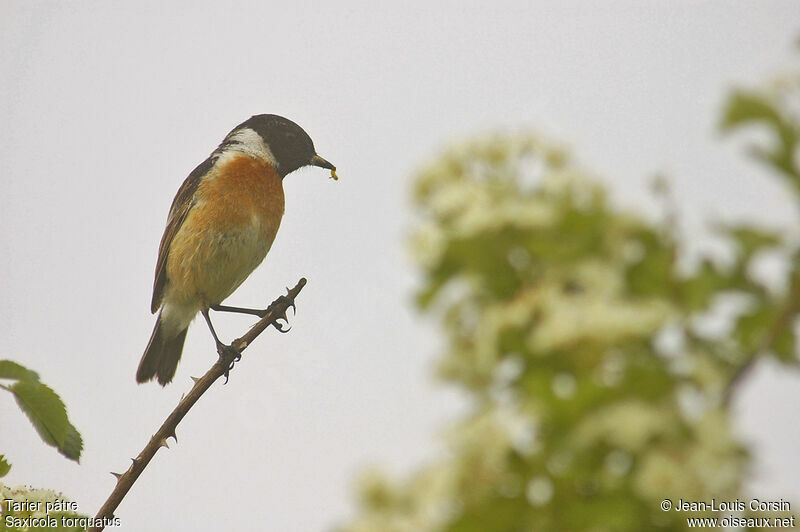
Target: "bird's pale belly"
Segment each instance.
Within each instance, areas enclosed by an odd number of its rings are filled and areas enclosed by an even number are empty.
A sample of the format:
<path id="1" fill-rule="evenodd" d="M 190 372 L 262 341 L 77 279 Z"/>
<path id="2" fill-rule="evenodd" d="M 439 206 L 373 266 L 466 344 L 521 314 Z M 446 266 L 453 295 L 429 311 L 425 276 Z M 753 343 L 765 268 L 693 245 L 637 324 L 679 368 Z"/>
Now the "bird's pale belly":
<path id="1" fill-rule="evenodd" d="M 224 230 L 210 230 L 206 228 L 195 231 L 186 230 L 186 227 L 203 227 L 199 224 L 185 224 L 173 240 L 167 264 L 168 289 L 169 293 L 168 299 L 176 303 L 180 301 L 187 304 L 212 305 L 220 303 L 231 294 L 264 259 L 273 242 L 277 228 L 266 228 L 257 215 L 252 217 L 248 222 L 237 227 L 229 227 Z M 188 214 L 203 216 L 202 207 Z"/>

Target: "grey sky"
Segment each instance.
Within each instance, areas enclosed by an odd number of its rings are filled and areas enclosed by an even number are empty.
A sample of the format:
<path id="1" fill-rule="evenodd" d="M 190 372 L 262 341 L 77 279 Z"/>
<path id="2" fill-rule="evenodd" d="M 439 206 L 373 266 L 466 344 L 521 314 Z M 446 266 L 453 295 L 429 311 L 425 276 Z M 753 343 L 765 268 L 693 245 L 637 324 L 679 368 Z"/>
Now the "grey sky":
<path id="1" fill-rule="evenodd" d="M 126 530 L 317 530 L 346 517 L 355 473 L 368 463 L 380 463 L 402 473 L 439 451 L 435 432 L 461 408 L 457 394 L 433 383 L 430 370 L 438 343 L 433 325 L 414 316 L 408 305 L 414 278 L 404 245 L 412 219 L 407 200 L 412 172 L 451 140 L 498 128 L 534 128 L 570 144 L 582 162 L 609 182 L 622 204 L 653 208 L 646 194 L 648 178 L 662 170 L 672 176 L 687 228 L 694 230 L 709 216 L 744 217 L 768 224 L 798 222 L 785 191 L 740 155 L 740 143 L 720 140 L 714 129 L 725 91 L 734 84 L 760 81 L 791 65 L 800 12 L 795 1 L 707 2 L 679 1 L 432 3 L 424 8 L 368 3 L 205 2 L 0 2 L 0 227 L 1 358 L 12 358 L 34 369 L 61 394 L 86 443 L 82 464 L 73 465 L 42 444 L 8 397 L 0 397 L 0 448 L 14 464 L 4 482 L 62 489 L 92 515 L 114 485 L 108 470 L 122 471 L 190 385 L 189 375 L 200 375 L 217 356 L 203 323 L 193 325 L 174 384 L 136 386 L 134 372 L 155 320 L 148 310 L 157 248 L 171 200 L 182 180 L 235 125 L 255 113 L 278 113 L 300 123 L 314 139 L 318 152 L 338 166 L 338 183 L 320 169 L 304 169 L 286 178 L 286 217 L 267 260 L 228 301 L 242 306 L 266 303 L 301 276 L 308 277 L 290 335 L 264 334 L 235 369 L 228 386 L 214 386 L 178 429 L 178 444 L 157 456 L 117 512 Z M 762 367 L 738 403 L 741 432 L 756 445 L 755 495 L 800 499 L 796 422 L 800 379 Z M 244 317 L 218 317 L 223 338 L 239 335 L 252 321 Z"/>

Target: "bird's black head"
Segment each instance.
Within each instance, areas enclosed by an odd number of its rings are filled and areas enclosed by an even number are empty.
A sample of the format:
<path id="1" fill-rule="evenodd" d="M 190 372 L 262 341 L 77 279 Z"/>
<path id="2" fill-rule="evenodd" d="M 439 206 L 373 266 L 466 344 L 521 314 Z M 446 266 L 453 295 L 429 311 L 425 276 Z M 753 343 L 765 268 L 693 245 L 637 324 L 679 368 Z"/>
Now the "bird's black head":
<path id="1" fill-rule="evenodd" d="M 241 144 L 253 143 L 252 139 L 247 139 L 250 130 L 256 133 L 266 146 L 265 155 L 271 153 L 277 171 L 282 178 L 300 167 L 311 165 L 335 171 L 335 166 L 316 154 L 313 142 L 309 136 L 302 128 L 292 121 L 277 115 L 269 114 L 262 114 L 253 116 L 235 128 L 228 136 L 222 146 L 227 143 L 232 147 L 237 143 Z"/>

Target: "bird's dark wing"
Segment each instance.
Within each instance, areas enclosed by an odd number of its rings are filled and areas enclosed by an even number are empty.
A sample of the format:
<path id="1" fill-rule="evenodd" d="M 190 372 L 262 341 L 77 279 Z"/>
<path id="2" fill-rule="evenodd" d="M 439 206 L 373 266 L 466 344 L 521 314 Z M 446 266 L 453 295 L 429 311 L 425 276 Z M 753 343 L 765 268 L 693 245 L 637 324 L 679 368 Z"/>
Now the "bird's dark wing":
<path id="1" fill-rule="evenodd" d="M 172 202 L 166 228 L 160 243 L 151 303 L 151 312 L 155 313 L 161 305 L 167 280 L 166 271 L 167 258 L 172 240 L 179 230 L 194 203 L 194 194 L 203 178 L 211 169 L 216 161 L 216 155 L 212 155 L 194 169 L 183 183 Z"/>

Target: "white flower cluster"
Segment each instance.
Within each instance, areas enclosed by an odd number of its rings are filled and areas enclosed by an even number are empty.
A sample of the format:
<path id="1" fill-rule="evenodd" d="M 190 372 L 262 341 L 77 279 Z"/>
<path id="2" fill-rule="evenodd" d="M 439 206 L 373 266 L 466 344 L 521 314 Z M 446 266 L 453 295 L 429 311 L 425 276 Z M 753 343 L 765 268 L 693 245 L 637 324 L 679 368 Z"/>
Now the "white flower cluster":
<path id="1" fill-rule="evenodd" d="M 623 273 L 619 268 L 606 263 L 588 262 L 577 267 L 571 278 L 583 288 L 579 293 L 565 298 L 562 282 L 546 282 L 538 289 L 541 320 L 531 332 L 530 341 L 533 349 L 540 352 L 568 347 L 579 342 L 593 342 L 612 345 L 633 336 L 650 336 L 670 317 L 670 307 L 666 302 L 651 299 L 633 300 L 625 296 L 622 278 Z"/>
<path id="2" fill-rule="evenodd" d="M 35 519 L 46 517 L 45 508 L 47 502 L 53 503 L 67 500 L 62 494 L 51 490 L 43 489 L 35 489 L 28 486 L 18 486 L 12 489 L 0 482 L 0 504 L 6 505 L 5 500 L 12 500 L 18 503 L 30 503 L 25 506 L 38 509 L 31 512 L 23 512 L 20 514 L 14 514 L 23 517 L 31 517 Z"/>
<path id="3" fill-rule="evenodd" d="M 648 448 L 641 458 L 634 479 L 634 485 L 639 493 L 651 500 L 656 501 L 668 497 L 681 498 L 691 500 L 701 500 L 709 494 L 721 499 L 735 498 L 743 472 L 746 466 L 746 456 L 741 448 L 732 437 L 726 416 L 720 409 L 708 412 L 693 425 L 696 440 L 693 445 L 680 444 L 677 440 L 672 444 L 666 443 Z"/>
<path id="4" fill-rule="evenodd" d="M 531 171 L 539 180 L 562 181 L 557 175 L 568 158 L 562 149 L 534 136 L 510 136 L 496 135 L 487 140 L 468 142 L 452 148 L 442 157 L 421 171 L 416 188 L 417 202 L 423 205 L 429 219 L 412 238 L 412 252 L 425 265 L 431 265 L 439 258 L 446 240 L 454 238 L 466 238 L 476 234 L 508 226 L 531 229 L 547 226 L 555 220 L 556 212 L 552 202 L 542 197 L 516 194 L 522 180 L 529 176 L 520 176 L 521 162 L 527 162 L 527 167 L 536 167 L 536 171 Z"/>

